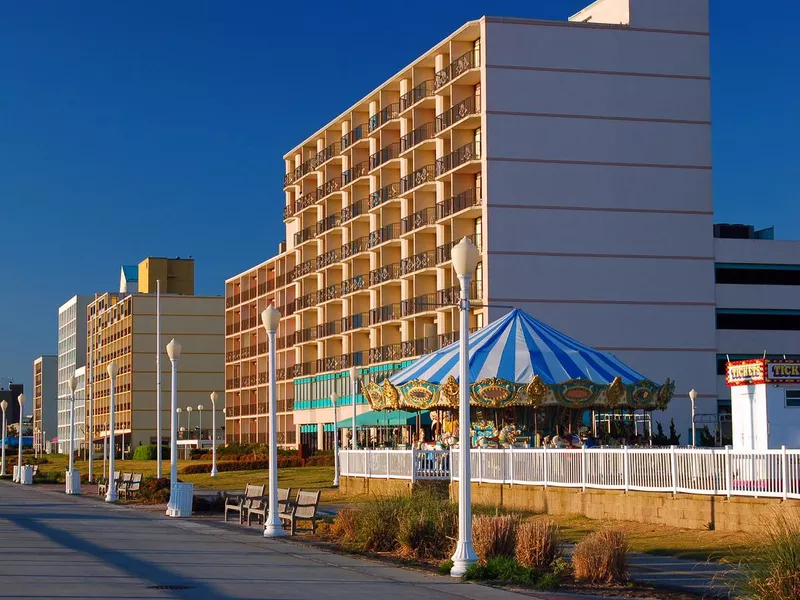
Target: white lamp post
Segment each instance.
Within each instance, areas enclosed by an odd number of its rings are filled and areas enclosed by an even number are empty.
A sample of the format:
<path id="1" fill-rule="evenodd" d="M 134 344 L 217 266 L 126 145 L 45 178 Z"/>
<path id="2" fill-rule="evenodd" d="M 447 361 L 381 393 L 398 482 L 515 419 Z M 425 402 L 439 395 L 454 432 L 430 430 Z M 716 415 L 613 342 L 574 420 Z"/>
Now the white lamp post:
<path id="1" fill-rule="evenodd" d="M 178 427 L 180 424 L 180 417 L 182 410 L 181 408 L 176 408 L 175 411 L 177 415 L 178 423 Z M 181 429 L 182 431 L 182 428 Z"/>
<path id="2" fill-rule="evenodd" d="M 112 361 L 107 367 L 107 371 L 110 378 L 110 394 L 109 417 L 109 462 L 108 471 L 109 475 L 105 502 L 114 502 L 118 500 L 118 494 L 114 480 L 115 450 L 114 446 L 115 436 L 115 382 L 119 369 L 117 363 Z"/>
<path id="3" fill-rule="evenodd" d="M 218 393 L 215 391 L 210 394 L 210 398 L 212 406 L 212 468 L 210 476 L 215 477 L 217 476 L 216 457 L 216 402 L 218 398 Z"/>
<path id="4" fill-rule="evenodd" d="M 26 399 L 24 394 L 20 394 L 18 397 L 18 402 L 20 409 L 18 431 L 18 459 L 17 463 L 18 467 L 17 471 L 18 473 L 18 477 L 17 481 L 21 484 L 23 480 L 22 475 L 22 443 L 23 431 L 22 427 L 23 423 L 23 407 Z"/>
<path id="5" fill-rule="evenodd" d="M 338 430 L 337 426 L 338 420 L 337 409 L 337 405 L 339 397 L 337 393 L 335 392 L 331 394 L 331 399 L 334 416 L 333 422 L 334 442 L 334 447 L 335 471 L 333 485 L 335 487 L 339 487 L 340 482 L 339 473 L 338 434 Z"/>
<path id="6" fill-rule="evenodd" d="M 450 573 L 452 577 L 462 577 L 470 565 L 479 560 L 472 545 L 471 496 L 470 440 L 469 369 L 468 339 L 469 333 L 469 289 L 471 280 L 479 259 L 478 248 L 466 237 L 452 248 L 452 265 L 460 283 L 460 354 L 459 377 L 460 388 L 459 415 L 459 533 L 456 551 L 452 557 L 453 565 Z"/>
<path id="7" fill-rule="evenodd" d="M 192 439 L 191 417 L 191 413 L 193 409 L 190 405 L 186 408 L 187 414 L 187 425 L 188 439 Z"/>
<path id="8" fill-rule="evenodd" d="M 277 487 L 278 483 L 277 462 L 277 443 L 276 400 L 277 389 L 276 380 L 276 354 L 275 339 L 281 316 L 280 312 L 271 304 L 261 313 L 261 319 L 269 340 L 269 368 L 268 372 L 269 384 L 269 461 L 268 465 L 269 471 L 269 507 L 268 516 L 264 525 L 264 537 L 281 537 L 285 535 L 278 516 Z"/>
<path id="9" fill-rule="evenodd" d="M 177 464 L 178 460 L 177 447 L 177 434 L 179 410 L 177 406 L 177 398 L 178 376 L 177 369 L 182 350 L 182 346 L 173 338 L 166 347 L 171 366 L 171 383 L 170 390 L 171 394 L 170 413 L 171 417 L 170 448 L 170 497 L 166 513 L 169 517 L 187 517 L 191 515 L 191 511 L 193 492 L 193 485 L 189 483 L 178 483 L 177 478 Z"/>
<path id="10" fill-rule="evenodd" d="M 157 375 L 156 386 L 156 394 L 157 398 L 156 403 L 156 442 L 157 448 L 156 453 L 157 479 L 161 479 L 163 475 L 162 470 L 162 425 L 161 421 L 162 415 L 161 405 L 162 387 L 161 357 L 162 353 L 161 348 L 161 321 L 160 298 L 160 279 L 158 279 L 156 289 L 156 343 L 157 347 L 156 354 L 156 371 Z"/>
<path id="11" fill-rule="evenodd" d="M 2 409 L 2 462 L 0 462 L 0 477 L 6 477 L 6 450 L 7 430 L 6 413 L 8 405 L 7 400 L 2 400 L 0 403 L 0 409 Z"/>
<path id="12" fill-rule="evenodd" d="M 74 455 L 75 425 L 74 421 L 75 405 L 75 390 L 77 386 L 77 379 L 74 375 L 68 379 L 68 385 L 70 392 L 70 423 L 69 456 L 69 463 L 68 470 L 66 474 L 65 494 L 80 494 L 80 474 L 74 470 Z"/>
<path id="13" fill-rule="evenodd" d="M 198 405 L 197 408 L 199 416 L 199 426 L 198 443 L 198 447 L 200 447 L 200 441 L 202 438 L 202 411 L 204 410 L 204 406 L 202 405 Z"/>
<path id="14" fill-rule="evenodd" d="M 691 402 L 691 416 L 692 422 L 691 426 L 692 436 L 692 447 L 696 447 L 695 414 L 695 402 L 698 395 L 696 389 L 691 389 L 688 394 Z"/>
<path id="15" fill-rule="evenodd" d="M 358 377 L 359 373 L 357 367 L 353 366 L 349 369 L 349 373 L 351 384 L 352 408 L 352 430 L 351 435 L 352 447 L 353 451 L 357 449 L 357 425 L 356 421 L 357 415 L 357 409 L 356 398 Z"/>

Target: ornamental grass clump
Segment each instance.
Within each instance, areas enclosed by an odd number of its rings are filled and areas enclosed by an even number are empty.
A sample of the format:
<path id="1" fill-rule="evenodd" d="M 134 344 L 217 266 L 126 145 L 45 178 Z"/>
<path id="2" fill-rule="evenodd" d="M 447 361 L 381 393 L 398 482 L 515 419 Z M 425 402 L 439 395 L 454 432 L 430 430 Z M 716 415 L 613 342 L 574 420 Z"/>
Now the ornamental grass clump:
<path id="1" fill-rule="evenodd" d="M 587 580 L 593 583 L 621 583 L 628 580 L 628 565 L 627 561 L 628 547 L 625 533 L 617 530 L 604 530 L 590 534 L 577 544 L 572 559 L 576 580 Z"/>
<path id="2" fill-rule="evenodd" d="M 548 570 L 555 559 L 561 556 L 561 543 L 557 525 L 551 520 L 539 519 L 525 522 L 519 526 L 516 536 L 516 558 L 520 565 L 542 571 Z"/>
<path id="3" fill-rule="evenodd" d="M 356 508 L 347 507 L 340 510 L 336 516 L 331 527 L 331 532 L 336 538 L 338 544 L 346 548 L 354 545 L 357 533 L 357 522 L 360 510 Z"/>
<path id="4" fill-rule="evenodd" d="M 516 553 L 516 542 L 520 519 L 518 515 L 510 515 L 494 516 L 482 515 L 473 518 L 473 544 L 476 552 L 481 561 L 485 562 L 494 557 L 514 558 Z"/>
<path id="5" fill-rule="evenodd" d="M 752 561 L 739 564 L 737 568 L 732 569 L 724 575 L 725 582 L 733 589 L 737 596 L 753 600 L 797 600 L 800 596 L 800 518 L 777 514 L 772 520 L 764 524 L 762 540 L 758 545 Z"/>
<path id="6" fill-rule="evenodd" d="M 447 499 L 430 492 L 413 494 L 401 515 L 397 534 L 401 552 L 405 556 L 420 559 L 445 559 L 453 553 L 457 536 L 458 520 L 457 506 Z"/>

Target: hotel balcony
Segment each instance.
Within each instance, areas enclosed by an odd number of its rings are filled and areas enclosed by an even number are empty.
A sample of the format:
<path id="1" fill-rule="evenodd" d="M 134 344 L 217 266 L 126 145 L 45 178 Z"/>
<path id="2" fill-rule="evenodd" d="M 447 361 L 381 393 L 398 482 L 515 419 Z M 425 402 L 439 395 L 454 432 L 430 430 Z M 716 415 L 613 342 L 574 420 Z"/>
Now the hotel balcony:
<path id="1" fill-rule="evenodd" d="M 471 142 L 458 148 L 452 152 L 436 160 L 436 176 L 439 177 L 446 174 L 451 171 L 457 170 L 461 171 L 464 166 L 472 163 L 475 171 L 480 169 L 480 154 L 481 150 L 479 142 Z"/>
<path id="2" fill-rule="evenodd" d="M 360 124 L 352 129 L 342 137 L 340 145 L 340 151 L 343 152 L 364 142 L 369 140 L 369 133 L 370 131 L 367 124 Z"/>
<path id="3" fill-rule="evenodd" d="M 304 210 L 310 206 L 315 205 L 319 199 L 317 189 L 299 198 L 295 201 L 294 210 L 294 215 L 298 215 Z"/>
<path id="4" fill-rule="evenodd" d="M 479 45 L 476 45 L 473 49 L 461 55 L 454 60 L 445 68 L 435 73 L 434 80 L 434 86 L 436 90 L 439 90 L 447 85 L 452 83 L 463 75 L 474 69 L 477 69 L 480 65 L 480 54 Z"/>
<path id="5" fill-rule="evenodd" d="M 348 186 L 362 177 L 367 176 L 370 170 L 369 161 L 361 161 L 346 171 L 342 173 L 342 187 Z"/>
<path id="6" fill-rule="evenodd" d="M 400 111 L 401 113 L 411 108 L 426 98 L 433 98 L 435 90 L 434 89 L 434 80 L 426 80 L 417 85 L 405 94 L 400 97 Z"/>
<path id="7" fill-rule="evenodd" d="M 370 287 L 382 284 L 383 283 L 398 279 L 400 275 L 400 262 L 396 262 L 387 265 L 383 265 L 369 272 L 368 279 L 368 283 Z"/>
<path id="8" fill-rule="evenodd" d="M 436 221 L 436 211 L 434 207 L 429 207 L 418 211 L 406 217 L 401 220 L 401 236 L 410 233 L 427 226 L 434 225 Z"/>
<path id="9" fill-rule="evenodd" d="M 436 129 L 436 124 L 434 121 L 430 121 L 413 129 L 412 131 L 401 137 L 400 141 L 401 147 L 401 153 L 405 153 L 413 148 L 426 141 L 435 141 Z"/>
<path id="10" fill-rule="evenodd" d="M 370 249 L 393 240 L 399 240 L 400 234 L 400 222 L 396 223 L 392 223 L 384 226 L 374 231 L 370 232 L 369 237 L 368 246 Z"/>
<path id="11" fill-rule="evenodd" d="M 401 195 L 404 195 L 408 192 L 416 189 L 428 183 L 435 183 L 435 164 L 430 164 L 419 168 L 413 172 L 401 178 Z"/>
<path id="12" fill-rule="evenodd" d="M 370 195 L 369 204 L 369 209 L 374 209 L 391 200 L 398 199 L 400 195 L 400 181 L 388 184 Z"/>
<path id="13" fill-rule="evenodd" d="M 437 264 L 435 259 L 436 255 L 435 250 L 428 250 L 403 259 L 400 262 L 400 276 L 408 275 L 422 270 L 435 268 Z"/>
<path id="14" fill-rule="evenodd" d="M 369 236 L 363 236 L 349 242 L 348 242 L 341 246 L 341 259 L 344 260 L 351 258 L 362 252 L 366 251 L 369 247 Z"/>
<path id="15" fill-rule="evenodd" d="M 319 201 L 330 195 L 341 190 L 342 184 L 342 177 L 336 177 L 331 179 L 326 182 L 321 186 L 317 188 L 317 197 Z"/>
<path id="16" fill-rule="evenodd" d="M 452 248 L 461 240 L 460 240 L 450 242 L 439 246 L 436 249 L 436 264 L 438 265 L 450 261 Z M 481 251 L 481 243 L 475 234 L 463 236 L 469 238 Z"/>
<path id="17" fill-rule="evenodd" d="M 331 265 L 339 263 L 342 258 L 342 253 L 341 248 L 335 248 L 316 257 L 315 261 L 316 265 L 316 270 L 319 270 Z"/>
<path id="18" fill-rule="evenodd" d="M 365 279 L 364 275 L 356 275 L 342 282 L 341 287 L 341 295 L 345 296 L 365 289 Z"/>
<path id="19" fill-rule="evenodd" d="M 481 190 L 478 188 L 472 188 L 437 203 L 436 208 L 436 219 L 439 220 L 450 216 L 468 208 L 481 206 Z"/>
<path id="20" fill-rule="evenodd" d="M 341 223 L 344 224 L 357 217 L 365 215 L 368 215 L 368 208 L 369 210 L 368 200 L 365 198 L 354 202 L 347 206 L 342 208 L 341 215 Z"/>
<path id="21" fill-rule="evenodd" d="M 372 170 L 393 160 L 399 158 L 401 142 L 396 142 L 386 146 L 370 156 L 369 159 L 369 169 Z"/>
<path id="22" fill-rule="evenodd" d="M 480 96 L 471 96 L 457 103 L 444 112 L 436 116 L 436 130 L 438 134 L 452 126 L 471 116 L 480 116 L 481 102 Z"/>
<path id="23" fill-rule="evenodd" d="M 400 102 L 390 104 L 384 107 L 377 113 L 369 118 L 368 124 L 369 126 L 369 132 L 372 133 L 376 131 L 388 123 L 397 119 L 399 116 Z"/>

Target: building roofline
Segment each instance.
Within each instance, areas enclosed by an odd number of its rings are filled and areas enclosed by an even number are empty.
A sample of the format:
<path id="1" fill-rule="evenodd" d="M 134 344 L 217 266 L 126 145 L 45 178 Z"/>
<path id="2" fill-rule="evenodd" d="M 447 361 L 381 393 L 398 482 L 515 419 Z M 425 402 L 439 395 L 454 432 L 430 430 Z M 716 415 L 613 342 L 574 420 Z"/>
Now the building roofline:
<path id="1" fill-rule="evenodd" d="M 226 284 L 235 280 L 252 271 L 256 270 L 280 259 L 287 256 L 289 252 L 283 252 L 264 261 L 256 265 L 250 267 L 228 278 L 226 278 L 225 282 Z"/>

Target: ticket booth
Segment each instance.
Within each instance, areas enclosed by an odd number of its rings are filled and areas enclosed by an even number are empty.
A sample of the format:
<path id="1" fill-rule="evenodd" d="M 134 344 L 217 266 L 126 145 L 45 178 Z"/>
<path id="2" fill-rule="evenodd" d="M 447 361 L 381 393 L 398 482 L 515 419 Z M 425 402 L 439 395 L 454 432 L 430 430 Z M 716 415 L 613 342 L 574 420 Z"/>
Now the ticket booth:
<path id="1" fill-rule="evenodd" d="M 726 370 L 726 378 L 731 394 L 731 411 L 733 448 L 739 450 L 758 450 L 777 449 L 783 446 L 795 449 L 800 448 L 800 360 L 758 358 L 754 359 L 728 362 Z"/>

